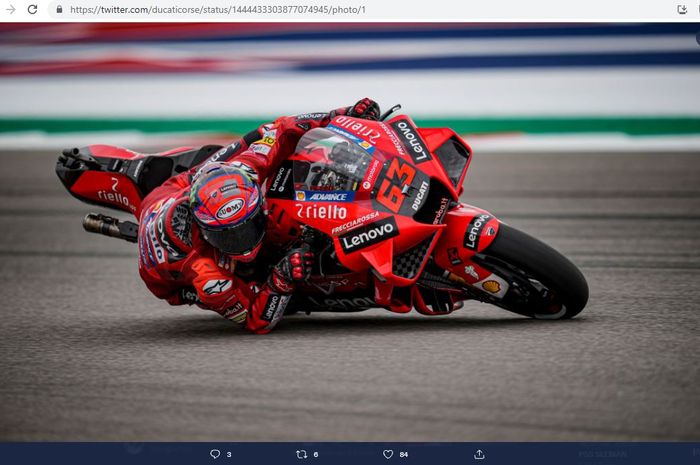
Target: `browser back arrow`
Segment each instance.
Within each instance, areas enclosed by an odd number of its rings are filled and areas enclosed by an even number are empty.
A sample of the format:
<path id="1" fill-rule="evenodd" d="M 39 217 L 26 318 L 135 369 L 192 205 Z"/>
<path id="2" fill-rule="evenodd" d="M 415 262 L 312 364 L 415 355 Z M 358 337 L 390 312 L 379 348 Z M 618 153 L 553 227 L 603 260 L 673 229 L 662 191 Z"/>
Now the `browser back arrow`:
<path id="1" fill-rule="evenodd" d="M 10 8 L 7 8 L 6 11 L 9 11 L 11 15 L 12 14 L 15 12 L 16 8 L 12 5 L 10 5 Z"/>

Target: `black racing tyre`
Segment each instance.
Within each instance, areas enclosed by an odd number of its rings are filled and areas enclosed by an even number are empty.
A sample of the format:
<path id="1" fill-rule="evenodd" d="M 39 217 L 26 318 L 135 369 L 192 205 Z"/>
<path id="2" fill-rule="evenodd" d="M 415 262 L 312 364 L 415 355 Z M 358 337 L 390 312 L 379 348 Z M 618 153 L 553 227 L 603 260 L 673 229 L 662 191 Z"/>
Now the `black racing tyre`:
<path id="1" fill-rule="evenodd" d="M 511 285 L 504 297 L 499 300 L 491 298 L 490 302 L 515 313 L 539 319 L 564 319 L 574 317 L 583 310 L 588 301 L 589 291 L 586 279 L 576 266 L 559 252 L 542 242 L 508 225 L 501 223 L 496 237 L 488 247 L 474 258 L 475 261 L 508 281 Z"/>

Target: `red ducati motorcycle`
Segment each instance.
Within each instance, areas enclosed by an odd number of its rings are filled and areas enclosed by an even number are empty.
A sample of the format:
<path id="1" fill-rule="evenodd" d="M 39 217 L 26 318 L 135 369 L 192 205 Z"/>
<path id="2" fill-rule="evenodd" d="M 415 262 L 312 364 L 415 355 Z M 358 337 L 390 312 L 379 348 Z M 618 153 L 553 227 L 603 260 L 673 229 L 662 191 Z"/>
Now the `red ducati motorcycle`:
<path id="1" fill-rule="evenodd" d="M 266 183 L 268 225 L 264 249 L 277 250 L 301 240 L 313 246 L 317 259 L 313 275 L 294 295 L 287 312 L 357 311 L 379 306 L 406 313 L 414 308 L 429 314 L 447 314 L 471 299 L 489 303 L 518 314 L 541 319 L 571 318 L 583 310 L 588 300 L 588 286 L 581 272 L 566 258 L 547 245 L 503 223 L 488 212 L 458 200 L 473 151 L 454 131 L 446 128 L 417 128 L 409 117 L 401 115 L 375 122 L 338 115 L 327 127 L 310 130 L 300 140 L 295 150 Z M 144 196 L 171 176 L 210 161 L 218 161 L 220 147 L 182 148 L 158 154 L 146 155 L 111 146 L 97 145 L 64 151 L 56 164 L 57 175 L 70 193 L 82 201 L 134 214 Z M 92 213 L 83 220 L 86 230 L 136 242 L 138 224 Z"/>

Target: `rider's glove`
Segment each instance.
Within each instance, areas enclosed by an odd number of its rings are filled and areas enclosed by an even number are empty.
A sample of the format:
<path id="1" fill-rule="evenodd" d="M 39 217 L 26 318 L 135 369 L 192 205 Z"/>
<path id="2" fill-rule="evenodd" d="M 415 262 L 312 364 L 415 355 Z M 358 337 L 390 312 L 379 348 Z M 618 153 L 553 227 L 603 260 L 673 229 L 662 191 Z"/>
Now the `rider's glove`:
<path id="1" fill-rule="evenodd" d="M 305 244 L 303 246 L 289 250 L 287 253 L 272 270 L 269 281 L 270 286 L 275 290 L 281 293 L 286 294 L 293 292 L 296 283 L 305 281 L 310 277 L 314 260 L 314 255 L 309 246 Z"/>
<path id="2" fill-rule="evenodd" d="M 354 106 L 350 107 L 347 113 L 348 116 L 377 121 L 380 116 L 380 108 L 378 104 L 373 100 L 369 98 L 364 98 L 356 103 Z"/>

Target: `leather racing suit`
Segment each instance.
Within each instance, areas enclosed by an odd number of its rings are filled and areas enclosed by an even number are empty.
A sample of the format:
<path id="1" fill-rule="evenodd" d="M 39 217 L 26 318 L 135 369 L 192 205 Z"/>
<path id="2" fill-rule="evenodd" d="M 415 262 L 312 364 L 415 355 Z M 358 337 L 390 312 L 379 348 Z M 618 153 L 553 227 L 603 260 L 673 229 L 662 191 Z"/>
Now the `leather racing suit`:
<path id="1" fill-rule="evenodd" d="M 194 226 L 188 203 L 189 190 L 192 178 L 198 166 L 168 180 L 149 194 L 143 201 L 137 215 L 140 222 L 138 246 L 139 252 L 139 272 L 148 289 L 157 297 L 166 300 L 172 305 L 195 304 L 202 308 L 212 310 L 256 333 L 268 333 L 282 316 L 291 295 L 282 291 L 269 280 L 263 283 L 247 282 L 235 275 L 236 262 L 204 241 L 198 227 Z M 270 174 L 275 172 L 283 160 L 293 152 L 301 136 L 310 129 L 326 126 L 334 116 L 345 114 L 355 107 L 337 109 L 328 113 L 309 113 L 280 118 L 249 133 L 240 140 L 218 151 L 204 163 L 211 161 L 228 162 L 247 170 L 262 185 Z"/>

